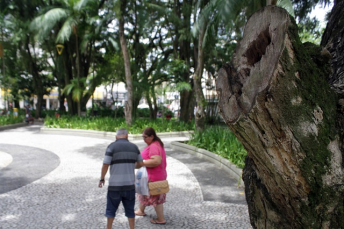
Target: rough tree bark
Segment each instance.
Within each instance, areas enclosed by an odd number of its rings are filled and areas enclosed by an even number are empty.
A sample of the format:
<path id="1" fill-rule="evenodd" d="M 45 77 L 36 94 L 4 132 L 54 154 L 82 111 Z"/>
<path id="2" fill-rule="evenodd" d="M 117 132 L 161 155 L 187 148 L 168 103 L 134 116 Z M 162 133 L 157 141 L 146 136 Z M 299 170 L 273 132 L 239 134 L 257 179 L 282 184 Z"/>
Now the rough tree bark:
<path id="1" fill-rule="evenodd" d="M 207 25 L 205 21 L 201 26 L 199 31 L 198 40 L 197 65 L 195 73 L 193 77 L 194 87 L 195 92 L 196 96 L 197 107 L 195 115 L 195 122 L 196 130 L 201 131 L 203 131 L 205 127 L 206 116 L 205 111 L 206 102 L 202 89 L 202 79 L 204 64 L 204 54 L 203 43 Z"/>
<path id="2" fill-rule="evenodd" d="M 322 37 L 321 46 L 325 47 L 329 51 L 331 55 L 331 65 L 332 71 L 328 81 L 333 89 L 340 94 L 344 94 L 344 57 L 343 59 L 344 51 L 344 43 L 343 39 L 344 33 L 344 0 L 337 0 L 331 12 L 326 29 Z"/>
<path id="3" fill-rule="evenodd" d="M 338 104 L 340 96 L 330 86 L 328 82 L 331 72 L 330 61 L 331 57 L 330 52 L 312 44 L 301 44 L 294 19 L 283 9 L 275 6 L 268 6 L 253 15 L 247 23 L 242 40 L 232 62 L 219 70 L 216 88 L 219 95 L 219 110 L 228 126 L 242 143 L 248 154 L 243 172 L 243 177 L 251 224 L 255 228 L 343 228 L 344 222 L 343 202 L 344 196 L 342 151 L 343 134 L 343 110 Z"/>

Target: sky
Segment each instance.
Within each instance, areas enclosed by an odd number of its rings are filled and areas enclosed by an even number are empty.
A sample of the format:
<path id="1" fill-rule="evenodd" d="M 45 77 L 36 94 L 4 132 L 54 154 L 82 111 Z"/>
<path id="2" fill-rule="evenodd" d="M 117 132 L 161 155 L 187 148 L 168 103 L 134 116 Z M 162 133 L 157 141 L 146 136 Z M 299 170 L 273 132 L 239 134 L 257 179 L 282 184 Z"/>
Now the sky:
<path id="1" fill-rule="evenodd" d="M 316 8 L 312 11 L 310 15 L 312 16 L 310 17 L 318 17 L 316 18 L 320 21 L 321 27 L 325 27 L 327 23 L 325 20 L 325 17 L 328 12 L 330 12 L 333 6 L 332 2 L 330 5 L 325 8 L 322 6 L 321 6 L 318 4 Z"/>

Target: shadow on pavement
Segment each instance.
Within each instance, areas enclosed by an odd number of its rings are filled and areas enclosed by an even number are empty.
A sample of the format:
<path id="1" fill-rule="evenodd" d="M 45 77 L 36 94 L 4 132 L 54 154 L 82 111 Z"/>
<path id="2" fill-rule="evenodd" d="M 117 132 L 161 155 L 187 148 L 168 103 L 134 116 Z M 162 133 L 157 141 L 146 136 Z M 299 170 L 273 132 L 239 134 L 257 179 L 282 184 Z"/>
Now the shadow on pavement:
<path id="1" fill-rule="evenodd" d="M 19 188 L 28 184 L 44 176 L 55 169 L 60 163 L 59 157 L 55 154 L 49 151 L 43 149 L 32 147 L 7 144 L 0 144 L 0 150 L 9 154 L 13 157 L 13 162 L 6 167 L 0 170 L 0 194 Z"/>

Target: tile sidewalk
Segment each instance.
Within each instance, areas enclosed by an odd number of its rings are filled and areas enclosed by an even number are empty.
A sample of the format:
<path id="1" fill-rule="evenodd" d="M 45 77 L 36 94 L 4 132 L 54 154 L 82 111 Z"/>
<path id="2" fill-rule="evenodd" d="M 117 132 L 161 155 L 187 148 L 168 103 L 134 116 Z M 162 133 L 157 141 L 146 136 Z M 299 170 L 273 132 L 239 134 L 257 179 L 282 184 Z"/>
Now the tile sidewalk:
<path id="1" fill-rule="evenodd" d="M 112 139 L 97 138 L 84 136 L 49 134 L 40 133 L 41 124 L 36 124 L 0 132 L 0 161 L 13 159 L 6 167 L 0 167 L 0 229 L 15 228 L 105 228 L 106 222 L 104 214 L 106 199 L 106 188 L 101 189 L 97 187 L 103 157 L 105 149 Z M 214 164 L 190 154 L 175 151 L 170 148 L 170 141 L 186 140 L 185 137 L 162 138 L 166 146 L 168 169 L 168 178 L 171 188 L 167 196 L 167 202 L 164 206 L 167 225 L 152 225 L 148 219 L 156 216 L 153 208 L 147 208 L 148 217 L 136 217 L 136 228 L 251 228 L 243 188 L 238 188 L 236 180 L 229 177 L 228 173 L 218 168 Z M 120 207 L 114 223 L 114 228 L 128 228 L 128 224 L 122 207 Z M 142 140 L 133 140 L 142 150 L 145 146 Z"/>

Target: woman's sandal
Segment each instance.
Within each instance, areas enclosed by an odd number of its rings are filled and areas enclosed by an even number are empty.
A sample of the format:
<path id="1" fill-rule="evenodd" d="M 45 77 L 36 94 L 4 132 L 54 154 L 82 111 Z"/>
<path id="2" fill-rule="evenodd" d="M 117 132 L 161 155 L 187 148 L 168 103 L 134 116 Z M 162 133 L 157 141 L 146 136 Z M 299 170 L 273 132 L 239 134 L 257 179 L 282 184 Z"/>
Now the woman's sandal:
<path id="1" fill-rule="evenodd" d="M 138 216 L 146 216 L 146 214 L 144 213 L 139 213 L 136 211 L 135 210 L 135 215 Z"/>
<path id="2" fill-rule="evenodd" d="M 158 224 L 162 225 L 166 224 L 166 221 L 162 222 L 160 222 L 155 219 L 151 219 L 150 222 L 153 224 Z"/>

